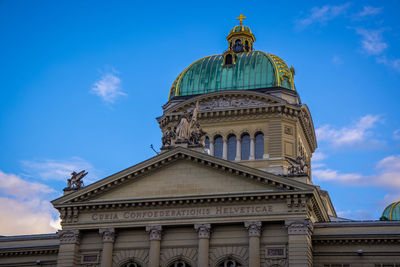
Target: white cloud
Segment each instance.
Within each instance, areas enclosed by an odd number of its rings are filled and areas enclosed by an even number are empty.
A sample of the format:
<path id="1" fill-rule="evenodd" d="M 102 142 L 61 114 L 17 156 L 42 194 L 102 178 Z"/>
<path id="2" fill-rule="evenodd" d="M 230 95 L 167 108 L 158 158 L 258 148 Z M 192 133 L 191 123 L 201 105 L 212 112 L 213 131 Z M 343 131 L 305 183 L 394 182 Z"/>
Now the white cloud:
<path id="1" fill-rule="evenodd" d="M 372 30 L 361 28 L 356 28 L 355 30 L 357 34 L 361 36 L 362 38 L 361 42 L 362 48 L 367 54 L 372 55 L 379 55 L 383 53 L 387 48 L 388 44 L 384 42 L 382 37 L 383 29 L 376 30 Z"/>
<path id="2" fill-rule="evenodd" d="M 399 72 L 400 72 L 400 58 L 398 59 L 389 59 L 385 56 L 381 56 L 376 58 L 377 62 L 387 66 Z"/>
<path id="3" fill-rule="evenodd" d="M 370 210 L 366 210 L 360 209 L 352 211 L 354 210 L 337 211 L 337 213 L 338 217 L 345 218 L 350 218 L 354 220 L 370 220 L 377 219 L 371 214 Z"/>
<path id="4" fill-rule="evenodd" d="M 397 198 L 398 202 L 400 199 L 400 155 L 392 155 L 384 158 L 376 163 L 376 173 L 366 176 L 356 173 L 341 173 L 340 171 L 327 168 L 323 166 L 313 166 L 313 178 L 318 181 L 331 181 L 338 182 L 351 185 L 360 186 L 374 186 L 382 188 L 388 190 L 387 197 L 391 199 Z"/>
<path id="5" fill-rule="evenodd" d="M 366 115 L 353 125 L 349 127 L 344 127 L 339 129 L 335 129 L 328 125 L 324 125 L 316 130 L 316 133 L 318 141 L 325 141 L 337 147 L 347 145 L 351 145 L 358 144 L 366 140 L 370 133 L 370 129 L 374 127 L 380 119 L 380 116 L 376 115 Z"/>
<path id="6" fill-rule="evenodd" d="M 351 3 L 346 3 L 346 4 L 334 6 L 332 5 L 327 5 L 320 7 L 313 7 L 310 12 L 309 16 L 298 21 L 298 22 L 297 26 L 301 29 L 303 29 L 307 27 L 312 24 L 323 24 L 330 20 L 331 20 L 345 13 L 349 7 Z"/>
<path id="7" fill-rule="evenodd" d="M 362 11 L 354 15 L 354 19 L 359 19 L 357 20 L 367 17 L 371 17 L 380 14 L 383 9 L 381 6 L 380 8 L 369 6 L 364 6 Z"/>
<path id="8" fill-rule="evenodd" d="M 61 227 L 57 212 L 51 205 L 48 198 L 52 198 L 52 194 L 56 191 L 44 184 L 27 181 L 16 175 L 12 174 L 6 174 L 0 170 L 0 215 L 0 235 L 8 235 L 42 233 L 54 232 Z"/>
<path id="9" fill-rule="evenodd" d="M 123 96 L 128 95 L 122 91 L 120 78 L 117 75 L 117 71 L 112 71 L 114 72 L 109 72 L 102 75 L 102 76 L 99 80 L 95 82 L 91 90 L 91 92 L 97 95 L 103 99 L 106 102 L 111 104 L 115 102 L 115 101 L 119 96 Z"/>
<path id="10" fill-rule="evenodd" d="M 340 173 L 339 171 L 330 169 L 313 169 L 313 175 L 316 180 L 323 181 L 329 181 L 348 182 L 352 182 L 360 180 L 363 176 L 361 174 L 353 173 Z"/>
<path id="11" fill-rule="evenodd" d="M 326 158 L 327 156 L 327 155 L 319 151 L 317 151 L 313 153 L 312 158 L 313 161 L 320 161 Z"/>
<path id="12" fill-rule="evenodd" d="M 372 182 L 378 186 L 388 188 L 394 190 L 400 191 L 400 155 L 391 155 L 379 161 L 376 166 L 379 171 L 376 175 L 371 176 Z"/>
<path id="13" fill-rule="evenodd" d="M 50 159 L 31 161 L 22 161 L 24 169 L 28 174 L 30 176 L 44 180 L 53 180 L 66 181 L 71 175 L 72 171 L 78 171 L 85 170 L 90 173 L 84 179 L 85 184 L 93 182 L 97 179 L 96 175 L 97 171 L 90 163 L 78 157 L 74 157 L 68 160 L 54 160 Z"/>

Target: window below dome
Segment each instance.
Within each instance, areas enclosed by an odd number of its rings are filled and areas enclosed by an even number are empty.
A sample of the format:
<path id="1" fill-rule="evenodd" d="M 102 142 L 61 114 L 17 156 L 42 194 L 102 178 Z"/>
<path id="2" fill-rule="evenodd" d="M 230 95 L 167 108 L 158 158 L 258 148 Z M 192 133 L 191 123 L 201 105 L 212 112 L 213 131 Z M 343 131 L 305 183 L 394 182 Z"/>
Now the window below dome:
<path id="1" fill-rule="evenodd" d="M 249 160 L 250 154 L 250 135 L 246 133 L 242 135 L 241 140 L 241 160 Z"/>
<path id="2" fill-rule="evenodd" d="M 223 140 L 222 136 L 219 135 L 214 137 L 214 156 L 218 158 L 222 158 L 223 156 Z"/>
<path id="3" fill-rule="evenodd" d="M 236 150 L 236 142 L 237 144 L 236 136 L 234 135 L 230 135 L 229 137 L 228 135 L 228 139 L 227 150 L 228 148 L 227 155 L 227 159 L 230 161 L 234 161 L 236 156 L 237 151 Z"/>
<path id="4" fill-rule="evenodd" d="M 168 267 L 190 267 L 192 266 L 184 261 L 180 260 L 178 261 L 176 261 L 168 265 Z"/>
<path id="5" fill-rule="evenodd" d="M 255 159 L 262 159 L 264 154 L 264 134 L 260 132 L 255 135 Z"/>

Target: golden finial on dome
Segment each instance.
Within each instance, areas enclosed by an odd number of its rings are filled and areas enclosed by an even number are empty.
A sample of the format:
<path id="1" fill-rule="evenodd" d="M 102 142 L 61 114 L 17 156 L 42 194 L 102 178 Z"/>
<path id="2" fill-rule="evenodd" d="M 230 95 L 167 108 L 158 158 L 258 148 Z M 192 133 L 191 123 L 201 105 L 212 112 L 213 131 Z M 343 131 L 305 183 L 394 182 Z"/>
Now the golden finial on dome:
<path id="1" fill-rule="evenodd" d="M 240 16 L 236 18 L 239 20 L 240 20 L 240 25 L 243 26 L 243 20 L 247 18 L 244 16 L 242 15 L 244 14 L 240 14 Z"/>

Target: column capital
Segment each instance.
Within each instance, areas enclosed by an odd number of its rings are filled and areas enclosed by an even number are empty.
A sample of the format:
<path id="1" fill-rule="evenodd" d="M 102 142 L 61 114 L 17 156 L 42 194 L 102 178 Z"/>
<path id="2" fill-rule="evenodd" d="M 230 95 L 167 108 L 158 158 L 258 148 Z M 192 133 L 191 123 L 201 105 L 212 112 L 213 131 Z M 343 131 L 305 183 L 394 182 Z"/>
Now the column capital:
<path id="1" fill-rule="evenodd" d="M 103 242 L 114 242 L 115 238 L 115 229 L 111 227 L 107 228 L 100 228 L 99 230 L 99 234 L 102 235 Z"/>
<path id="2" fill-rule="evenodd" d="M 211 229 L 211 225 L 209 224 L 195 224 L 194 227 L 198 234 L 198 238 L 205 238 L 209 239 L 210 237 Z"/>
<path id="3" fill-rule="evenodd" d="M 288 229 L 288 234 L 293 235 L 301 235 L 308 234 L 312 233 L 313 229 L 313 225 L 309 220 L 305 219 L 306 220 L 295 220 L 293 221 L 289 220 L 285 221 L 285 225 Z"/>
<path id="4" fill-rule="evenodd" d="M 151 225 L 146 227 L 146 231 L 149 232 L 149 237 L 152 242 L 152 240 L 156 240 L 160 241 L 161 240 L 162 230 L 162 226 L 160 225 Z"/>
<path id="5" fill-rule="evenodd" d="M 245 226 L 248 230 L 248 233 L 251 238 L 251 236 L 260 237 L 261 233 L 261 225 L 262 225 L 261 221 L 247 221 L 246 223 L 245 221 Z"/>
<path id="6" fill-rule="evenodd" d="M 73 229 L 75 230 L 60 230 L 57 232 L 61 244 L 79 244 L 80 240 L 80 233 L 78 229 Z"/>

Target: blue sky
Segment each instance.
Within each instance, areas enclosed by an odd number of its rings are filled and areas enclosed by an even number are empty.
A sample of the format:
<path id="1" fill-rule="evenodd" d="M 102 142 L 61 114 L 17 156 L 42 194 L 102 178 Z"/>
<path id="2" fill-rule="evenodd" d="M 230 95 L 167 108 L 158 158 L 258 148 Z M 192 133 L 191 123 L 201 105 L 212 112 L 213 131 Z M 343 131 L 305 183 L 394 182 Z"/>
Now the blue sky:
<path id="1" fill-rule="evenodd" d="M 329 192 L 339 216 L 363 220 L 377 220 L 386 205 L 400 199 L 400 121 L 399 117 L 400 81 L 400 44 L 399 1 L 295 1 L 288 3 L 280 1 L 263 1 L 255 2 L 231 1 L 229 5 L 222 1 L 180 2 L 154 1 L 149 3 L 128 1 L 0 1 L 0 149 L 0 214 L 8 214 L 0 217 L 0 235 L 53 232 L 57 226 L 57 214 L 48 202 L 59 196 L 71 171 L 85 169 L 89 171 L 86 182 L 93 182 L 155 155 L 149 146 L 160 147 L 161 133 L 155 118 L 162 114 L 161 106 L 166 103 L 171 84 L 179 73 L 196 59 L 213 54 L 220 54 L 227 49 L 226 35 L 238 23 L 236 17 L 242 12 L 247 18 L 243 23 L 251 28 L 256 37 L 255 49 L 278 55 L 296 70 L 295 83 L 302 100 L 310 108 L 317 133 L 319 147 L 313 158 L 313 182 Z"/>

